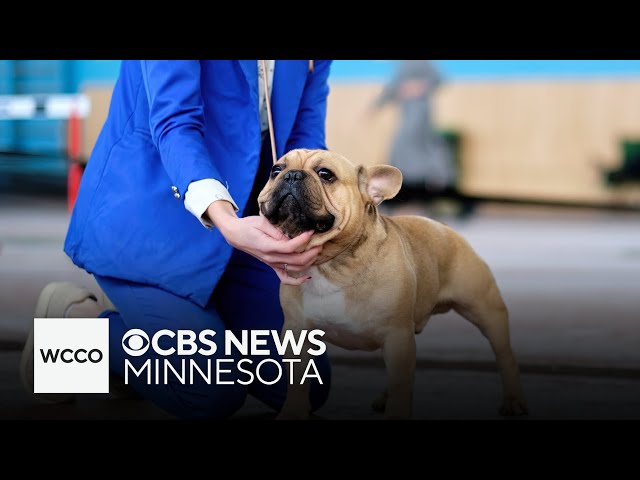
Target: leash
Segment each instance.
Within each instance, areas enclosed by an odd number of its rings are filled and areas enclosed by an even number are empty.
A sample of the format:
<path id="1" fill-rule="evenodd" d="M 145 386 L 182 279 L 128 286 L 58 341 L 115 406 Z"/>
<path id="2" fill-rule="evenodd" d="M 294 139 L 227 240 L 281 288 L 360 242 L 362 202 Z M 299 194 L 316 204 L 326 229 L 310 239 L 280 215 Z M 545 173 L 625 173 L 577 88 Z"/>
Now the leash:
<path id="1" fill-rule="evenodd" d="M 276 148 L 274 132 L 272 115 L 270 103 L 270 94 L 267 79 L 267 66 L 265 60 L 260 60 L 262 66 L 263 74 L 263 79 L 268 121 L 268 127 L 270 136 L 272 155 L 274 165 L 278 160 L 276 152 Z M 314 69 L 314 60 L 309 60 L 308 67 L 309 73 L 313 73 Z"/>
<path id="2" fill-rule="evenodd" d="M 262 66 L 263 74 L 262 76 L 263 78 L 266 106 L 267 107 L 268 127 L 270 136 L 272 155 L 274 165 L 278 160 L 276 152 L 276 149 L 274 132 L 272 115 L 270 103 L 270 94 L 268 86 L 267 77 L 267 68 L 265 60 L 260 60 Z"/>

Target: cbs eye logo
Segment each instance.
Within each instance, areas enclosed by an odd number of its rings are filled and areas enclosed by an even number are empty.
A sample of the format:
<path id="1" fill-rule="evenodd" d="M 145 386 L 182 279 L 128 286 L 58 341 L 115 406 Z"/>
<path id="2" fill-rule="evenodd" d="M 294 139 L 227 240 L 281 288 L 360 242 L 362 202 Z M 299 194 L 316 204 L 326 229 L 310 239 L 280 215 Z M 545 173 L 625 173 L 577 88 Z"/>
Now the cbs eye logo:
<path id="1" fill-rule="evenodd" d="M 122 347 L 127 354 L 135 357 L 144 355 L 148 350 L 150 343 L 148 335 L 142 329 L 131 329 L 125 333 L 122 339 Z"/>

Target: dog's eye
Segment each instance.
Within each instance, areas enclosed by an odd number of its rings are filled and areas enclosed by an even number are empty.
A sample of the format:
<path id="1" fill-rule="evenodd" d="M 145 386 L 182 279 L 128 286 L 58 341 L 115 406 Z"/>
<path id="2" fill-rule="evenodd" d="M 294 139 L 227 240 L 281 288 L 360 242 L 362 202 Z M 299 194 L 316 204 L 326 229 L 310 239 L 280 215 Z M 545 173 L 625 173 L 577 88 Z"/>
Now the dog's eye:
<path id="1" fill-rule="evenodd" d="M 317 173 L 322 180 L 330 182 L 331 181 L 335 180 L 335 176 L 331 170 L 324 168 L 322 168 L 317 171 Z"/>
<path id="2" fill-rule="evenodd" d="M 281 165 L 274 165 L 271 170 L 271 178 L 275 178 L 282 170 L 283 169 Z"/>

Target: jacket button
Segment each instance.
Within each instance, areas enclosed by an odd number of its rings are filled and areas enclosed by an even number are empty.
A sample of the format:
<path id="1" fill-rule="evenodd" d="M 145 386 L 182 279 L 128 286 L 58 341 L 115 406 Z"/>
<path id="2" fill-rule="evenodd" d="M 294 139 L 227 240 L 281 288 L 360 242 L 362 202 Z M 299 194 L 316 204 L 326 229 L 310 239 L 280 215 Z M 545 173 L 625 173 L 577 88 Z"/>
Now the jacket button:
<path id="1" fill-rule="evenodd" d="M 179 199 L 181 198 L 181 195 L 177 192 L 174 193 L 174 198 Z"/>
<path id="2" fill-rule="evenodd" d="M 172 186 L 171 188 L 173 192 L 178 192 L 178 188 L 176 186 Z"/>

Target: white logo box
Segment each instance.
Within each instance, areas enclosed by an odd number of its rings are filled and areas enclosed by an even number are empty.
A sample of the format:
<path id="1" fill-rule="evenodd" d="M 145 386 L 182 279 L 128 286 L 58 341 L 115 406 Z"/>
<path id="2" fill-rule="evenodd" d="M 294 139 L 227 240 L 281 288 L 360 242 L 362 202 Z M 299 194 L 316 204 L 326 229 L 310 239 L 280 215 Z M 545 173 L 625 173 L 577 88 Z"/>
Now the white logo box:
<path id="1" fill-rule="evenodd" d="M 107 318 L 35 318 L 34 323 L 34 393 L 109 393 L 109 330 Z M 42 351 L 48 358 L 48 362 L 43 358 Z"/>

